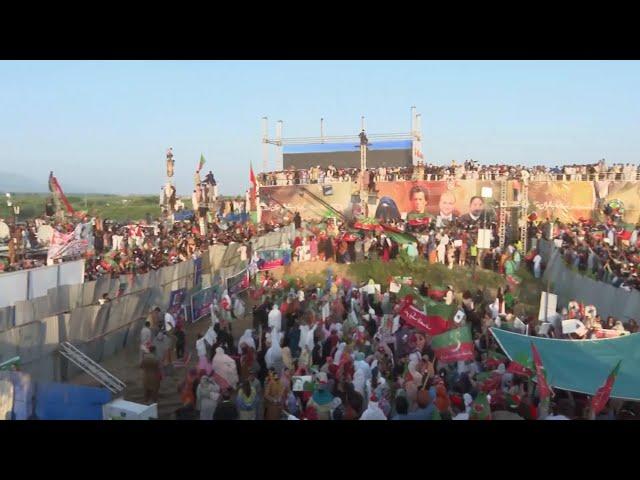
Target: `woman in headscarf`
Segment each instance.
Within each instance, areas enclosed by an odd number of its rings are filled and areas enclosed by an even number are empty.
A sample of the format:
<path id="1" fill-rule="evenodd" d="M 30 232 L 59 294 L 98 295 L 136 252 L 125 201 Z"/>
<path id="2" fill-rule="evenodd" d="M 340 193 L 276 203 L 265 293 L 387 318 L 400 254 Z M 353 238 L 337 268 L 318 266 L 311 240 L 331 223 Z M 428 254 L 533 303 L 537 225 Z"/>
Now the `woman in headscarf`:
<path id="1" fill-rule="evenodd" d="M 244 344 L 251 348 L 256 349 L 255 341 L 252 333 L 252 329 L 246 329 L 243 334 L 238 341 L 238 354 L 242 354 L 242 345 Z"/>
<path id="2" fill-rule="evenodd" d="M 281 337 L 280 332 L 276 331 L 271 334 L 271 345 L 267 351 L 265 355 L 265 359 L 266 367 L 271 370 L 272 369 L 279 373 L 282 371 L 283 366 L 282 351 L 280 341 L 281 343 Z"/>
<path id="3" fill-rule="evenodd" d="M 231 357 L 225 354 L 223 348 L 218 347 L 212 361 L 212 368 L 215 373 L 223 378 L 228 383 L 231 388 L 235 388 L 239 380 L 236 363 Z"/>
<path id="4" fill-rule="evenodd" d="M 274 370 L 270 370 L 268 377 L 264 395 L 265 407 L 265 414 L 264 416 L 265 420 L 280 420 L 283 408 L 282 401 L 284 390 L 283 386 Z"/>
<path id="5" fill-rule="evenodd" d="M 282 314 L 277 304 L 274 303 L 272 309 L 269 313 L 268 318 L 268 326 L 271 328 L 272 332 L 278 332 L 282 330 Z"/>
<path id="6" fill-rule="evenodd" d="M 220 395 L 220 387 L 207 376 L 202 376 L 196 390 L 196 408 L 200 413 L 200 420 L 212 420 Z"/>
<path id="7" fill-rule="evenodd" d="M 326 374 L 320 373 L 318 377 L 319 384 L 317 388 L 313 393 L 307 404 L 307 407 L 311 407 L 315 409 L 319 420 L 331 420 L 332 402 L 334 398 L 330 390 Z"/>
<path id="8" fill-rule="evenodd" d="M 257 368 L 257 363 L 255 349 L 250 346 L 245 342 L 241 342 L 240 345 L 241 349 L 240 364 L 240 382 L 244 381 L 248 379 L 252 372 L 255 372 Z"/>
<path id="9" fill-rule="evenodd" d="M 211 373 L 211 365 L 208 360 L 206 344 L 205 338 L 199 333 L 197 339 L 196 344 L 196 350 L 198 357 L 198 371 L 204 371 L 207 376 Z"/>
<path id="10" fill-rule="evenodd" d="M 258 394 L 255 388 L 251 384 L 248 380 L 244 380 L 237 394 L 236 401 L 236 405 L 239 412 L 239 420 L 255 420 L 258 402 Z"/>

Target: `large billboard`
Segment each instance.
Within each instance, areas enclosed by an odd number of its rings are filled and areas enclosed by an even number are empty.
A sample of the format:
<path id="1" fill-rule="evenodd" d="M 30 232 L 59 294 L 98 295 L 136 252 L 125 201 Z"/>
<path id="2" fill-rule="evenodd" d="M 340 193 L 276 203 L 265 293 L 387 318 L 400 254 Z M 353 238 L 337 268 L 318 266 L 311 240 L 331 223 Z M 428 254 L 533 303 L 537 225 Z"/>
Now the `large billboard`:
<path id="1" fill-rule="evenodd" d="M 489 222 L 499 208 L 501 182 L 488 180 L 454 180 L 450 181 L 397 181 L 376 183 L 376 200 L 370 202 L 368 216 L 381 216 L 407 218 L 428 214 L 433 217 L 451 218 L 467 216 L 475 221 L 478 212 L 487 213 Z M 631 223 L 638 222 L 640 213 L 640 182 L 622 181 L 599 182 L 583 181 L 530 181 L 528 185 L 528 213 L 536 212 L 539 218 L 555 218 L 567 222 L 576 221 L 581 218 L 600 218 L 602 203 L 614 199 L 621 200 L 625 207 L 624 220 Z M 313 220 L 334 216 L 336 211 L 349 217 L 352 212 L 352 197 L 359 191 L 359 185 L 351 182 L 334 182 L 336 183 L 281 186 L 267 186 L 260 189 L 263 222 L 291 220 L 297 210 L 304 219 Z M 522 182 L 506 181 L 507 202 L 513 207 L 517 205 L 522 192 Z M 479 199 L 484 186 L 492 189 L 490 198 Z"/>
<path id="2" fill-rule="evenodd" d="M 317 166 L 325 167 L 332 165 L 338 168 L 360 168 L 360 145 L 358 141 L 353 141 L 348 143 L 328 143 L 297 145 L 284 145 L 283 150 L 283 162 L 284 168 L 306 169 Z M 370 142 L 367 152 L 367 167 L 407 167 L 413 164 L 412 140 L 397 140 L 393 141 Z"/>

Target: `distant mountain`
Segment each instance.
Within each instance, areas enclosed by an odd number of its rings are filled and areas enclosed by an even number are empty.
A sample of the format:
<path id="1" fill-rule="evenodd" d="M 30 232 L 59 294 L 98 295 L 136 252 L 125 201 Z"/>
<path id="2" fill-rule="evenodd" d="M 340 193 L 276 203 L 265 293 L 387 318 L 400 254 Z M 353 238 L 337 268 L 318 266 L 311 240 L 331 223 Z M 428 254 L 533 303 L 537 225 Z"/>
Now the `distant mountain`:
<path id="1" fill-rule="evenodd" d="M 0 171 L 0 192 L 5 193 L 5 192 L 26 193 L 44 193 L 48 192 L 48 188 L 46 178 L 42 181 L 38 182 L 24 176 L 18 174 L 3 172 Z"/>
<path id="2" fill-rule="evenodd" d="M 47 177 L 37 181 L 19 174 L 9 173 L 0 171 L 0 193 L 10 192 L 13 193 L 47 193 L 49 192 L 48 188 Z M 71 184 L 68 185 L 64 183 L 61 185 L 65 194 L 82 193 L 96 193 L 92 190 L 88 192 L 86 188 L 79 188 Z"/>

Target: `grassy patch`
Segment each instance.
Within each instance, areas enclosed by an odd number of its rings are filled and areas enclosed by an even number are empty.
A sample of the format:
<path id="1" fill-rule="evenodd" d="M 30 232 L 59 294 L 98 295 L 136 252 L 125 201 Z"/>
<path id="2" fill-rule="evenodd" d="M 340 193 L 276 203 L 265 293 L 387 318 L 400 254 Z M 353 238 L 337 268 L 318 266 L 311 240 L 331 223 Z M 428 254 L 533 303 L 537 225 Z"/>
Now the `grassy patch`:
<path id="1" fill-rule="evenodd" d="M 147 213 L 156 218 L 159 214 L 159 195 L 138 195 L 124 196 L 100 194 L 73 194 L 66 197 L 76 211 L 86 211 L 93 216 L 97 215 L 106 218 L 120 221 L 127 220 L 134 221 L 144 219 Z M 46 202 L 50 195 L 46 194 L 13 194 L 12 199 L 13 203 L 20 206 L 19 220 L 44 215 Z M 7 206 L 5 197 L 0 203 L 0 217 L 8 219 L 13 218 L 13 210 Z M 191 201 L 183 200 L 186 208 L 191 208 Z"/>

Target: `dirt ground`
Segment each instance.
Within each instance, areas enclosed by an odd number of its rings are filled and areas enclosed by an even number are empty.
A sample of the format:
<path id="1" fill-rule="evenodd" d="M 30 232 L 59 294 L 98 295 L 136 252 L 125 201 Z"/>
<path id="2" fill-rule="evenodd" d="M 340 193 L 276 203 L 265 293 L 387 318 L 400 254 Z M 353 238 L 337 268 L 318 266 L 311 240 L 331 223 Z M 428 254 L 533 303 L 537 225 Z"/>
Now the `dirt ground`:
<path id="1" fill-rule="evenodd" d="M 195 344 L 198 333 L 204 334 L 211 324 L 208 317 L 186 327 L 186 352 L 191 355 L 190 360 L 187 366 L 173 367 L 166 374 L 162 381 L 158 402 L 158 413 L 159 419 L 175 419 L 175 410 L 181 406 L 178 389 L 178 385 L 183 381 L 188 369 L 197 365 L 197 357 L 195 349 Z M 121 396 L 126 400 L 137 403 L 143 403 L 142 371 L 139 367 L 139 352 L 135 344 L 100 363 L 104 368 L 128 385 Z M 310 274 L 322 273 L 329 265 L 325 262 L 313 262 L 295 263 L 287 267 L 280 267 L 270 271 L 276 278 L 280 278 L 284 275 L 298 275 L 304 277 Z M 247 295 L 242 295 L 246 305 L 246 315 L 241 319 L 237 319 L 232 325 L 232 335 L 236 340 L 241 336 L 245 329 L 252 328 L 252 311 L 253 303 Z M 86 374 L 74 378 L 71 383 L 92 386 L 100 386 L 98 382 Z M 347 265 L 329 264 L 335 273 L 345 274 Z"/>
<path id="2" fill-rule="evenodd" d="M 210 319 L 206 317 L 195 323 L 186 326 L 186 351 L 190 356 L 190 360 L 187 366 L 171 367 L 162 381 L 158 401 L 158 418 L 166 420 L 175 418 L 174 411 L 181 406 L 178 389 L 178 385 L 183 381 L 189 368 L 196 366 L 198 362 L 195 347 L 198 332 L 204 334 L 210 326 Z M 137 403 L 143 403 L 142 371 L 139 367 L 139 352 L 135 345 L 120 352 L 100 364 L 104 368 L 128 385 L 121 396 L 126 400 Z M 234 339 L 240 338 L 245 329 L 252 327 L 252 317 L 251 313 L 252 303 L 247 306 L 247 314 L 244 318 L 235 320 L 232 326 L 232 332 Z M 94 379 L 84 374 L 73 379 L 72 383 L 81 385 L 100 386 Z"/>

